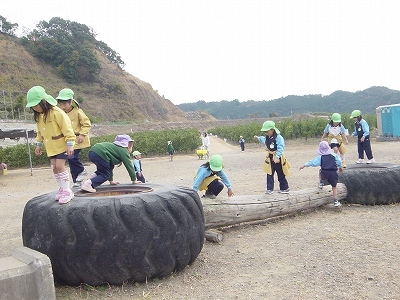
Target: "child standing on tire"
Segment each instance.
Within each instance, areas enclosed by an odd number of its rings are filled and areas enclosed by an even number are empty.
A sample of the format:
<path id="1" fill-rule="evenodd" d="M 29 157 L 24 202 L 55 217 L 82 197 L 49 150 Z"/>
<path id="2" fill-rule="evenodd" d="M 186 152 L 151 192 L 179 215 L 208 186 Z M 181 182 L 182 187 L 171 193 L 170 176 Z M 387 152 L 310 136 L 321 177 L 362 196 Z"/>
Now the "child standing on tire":
<path id="1" fill-rule="evenodd" d="M 117 135 L 113 143 L 109 142 L 103 142 L 94 144 L 89 151 L 89 160 L 95 164 L 97 168 L 94 174 L 91 175 L 89 179 L 82 184 L 81 189 L 82 190 L 93 193 L 96 192 L 96 187 L 99 186 L 108 180 L 111 185 L 116 185 L 120 183 L 113 180 L 113 170 L 116 165 L 124 164 L 125 167 L 129 173 L 132 184 L 140 183 L 142 182 L 137 180 L 134 167 L 130 159 L 130 153 L 132 152 L 133 142 L 129 135 Z"/>
<path id="2" fill-rule="evenodd" d="M 142 169 L 141 158 L 141 154 L 139 151 L 135 151 L 132 153 L 133 159 L 134 157 L 133 164 L 135 169 L 137 180 L 139 180 L 143 183 L 147 182 L 143 174 Z"/>
<path id="3" fill-rule="evenodd" d="M 69 173 L 66 169 L 65 164 L 67 159 L 73 155 L 74 151 L 74 146 L 76 138 L 72 126 L 71 121 L 66 113 L 57 106 L 57 102 L 52 96 L 47 94 L 44 88 L 40 86 L 34 86 L 27 93 L 27 107 L 33 111 L 37 134 L 36 139 L 37 141 L 35 151 L 35 155 L 41 155 L 43 145 L 45 146 L 46 152 L 49 158 L 53 173 L 59 187 L 55 199 L 61 204 L 67 203 L 75 197 L 70 187 Z"/>
<path id="4" fill-rule="evenodd" d="M 319 155 L 315 157 L 309 161 L 299 168 L 301 170 L 305 168 L 310 166 L 315 167 L 320 167 L 319 176 L 319 182 L 318 187 L 322 189 L 324 185 L 324 179 L 332 186 L 333 198 L 333 205 L 336 207 L 342 206 L 341 205 L 337 198 L 337 189 L 338 177 L 337 170 L 339 169 L 340 172 L 343 172 L 342 163 L 340 157 L 336 153 L 332 153 L 332 150 L 329 144 L 325 141 L 321 141 L 319 145 L 318 152 Z"/>
<path id="5" fill-rule="evenodd" d="M 356 162 L 357 164 L 364 163 L 364 151 L 368 159 L 366 162 L 368 165 L 375 162 L 372 152 L 371 148 L 369 130 L 369 126 L 367 122 L 363 119 L 360 110 L 354 110 L 351 114 L 351 118 L 353 118 L 355 122 L 354 125 L 354 131 L 351 136 L 357 136 L 358 146 L 358 159 Z"/>
<path id="6" fill-rule="evenodd" d="M 327 135 L 328 137 L 328 142 L 335 153 L 340 155 L 342 162 L 343 167 L 346 168 L 345 157 L 346 149 L 344 145 L 344 140 L 348 145 L 348 141 L 345 127 L 341 123 L 341 115 L 337 113 L 333 113 L 330 122 L 326 126 L 323 133 L 321 140 L 322 142 Z"/>
<path id="7" fill-rule="evenodd" d="M 78 102 L 74 98 L 74 93 L 71 89 L 65 88 L 59 92 L 58 98 L 57 96 L 58 105 L 63 111 L 67 113 L 71 121 L 74 132 L 76 136 L 76 141 L 74 149 L 74 153 L 72 157 L 68 158 L 68 161 L 73 182 L 74 182 L 73 187 L 80 187 L 82 182 L 84 178 L 88 172 L 84 167 L 82 163 L 79 158 L 79 154 L 81 150 L 90 146 L 89 132 L 91 128 L 91 123 L 89 119 L 83 111 L 79 106 Z"/>
<path id="8" fill-rule="evenodd" d="M 279 193 L 285 194 L 289 194 L 290 190 L 286 177 L 289 173 L 290 164 L 284 156 L 284 151 L 285 145 L 283 137 L 280 135 L 280 131 L 275 127 L 275 123 L 271 121 L 264 122 L 260 131 L 264 134 L 260 136 L 254 136 L 254 140 L 258 141 L 266 146 L 265 150 L 267 151 L 267 155 L 263 166 L 263 170 L 267 173 L 266 184 L 266 194 L 273 194 L 274 184 L 274 177 L 275 171 L 277 174 L 280 187 Z"/>
<path id="9" fill-rule="evenodd" d="M 210 160 L 206 163 L 201 165 L 198 169 L 194 179 L 193 190 L 198 191 L 206 190 L 203 196 L 204 197 L 212 199 L 215 199 L 217 195 L 221 192 L 225 185 L 228 190 L 228 197 L 233 196 L 232 186 L 228 177 L 223 170 L 223 161 L 221 156 L 217 154 L 211 156 Z"/>

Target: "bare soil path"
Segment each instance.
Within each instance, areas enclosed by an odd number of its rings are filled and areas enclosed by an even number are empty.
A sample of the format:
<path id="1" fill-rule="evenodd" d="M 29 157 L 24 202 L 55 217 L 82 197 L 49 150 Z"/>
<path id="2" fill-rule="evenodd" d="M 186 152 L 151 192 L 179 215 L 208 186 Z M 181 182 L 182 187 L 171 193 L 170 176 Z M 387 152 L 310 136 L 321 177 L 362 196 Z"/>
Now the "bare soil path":
<path id="1" fill-rule="evenodd" d="M 125 284 L 119 287 L 92 288 L 84 286 L 78 287 L 56 286 L 57 299 L 311 299 L 400 299 L 400 204 L 384 206 L 345 205 L 340 212 L 322 208 L 288 217 L 269 220 L 259 225 L 247 224 L 222 229 L 225 239 L 220 245 L 207 242 L 195 263 L 164 279 L 153 279 L 146 283 Z M 21 231 L 22 214 L 26 202 L 35 196 L 56 190 L 56 184 L 50 168 L 34 168 L 32 177 L 28 169 L 9 170 L 9 174 L 0 178 L 0 257 L 9 256 L 14 248 L 22 246 Z M 242 153 L 238 145 L 231 145 L 216 137 L 211 137 L 211 154 L 220 153 L 224 160 L 225 170 L 233 183 L 233 190 L 236 195 L 246 195 L 263 193 L 265 189 L 265 174 L 261 168 L 265 153 L 262 147 L 246 144 L 246 151 Z M 167 156 L 142 159 L 144 174 L 150 183 L 168 183 L 192 187 L 194 173 L 198 166 L 207 161 L 199 159 L 195 153 L 188 155 L 176 154 L 172 163 Z M 292 166 L 291 174 L 288 178 L 290 189 L 295 190 L 317 186 L 317 168 L 309 168 L 299 171 L 298 167 L 316 155 L 318 140 L 286 141 L 286 154 Z M 400 142 L 386 142 L 378 143 L 373 141 L 372 149 L 377 162 L 400 163 Z M 129 177 L 124 167 L 116 168 L 115 179 L 123 183 L 129 183 Z M 356 158 L 356 140 L 350 140 L 347 163 L 352 163 Z M 93 172 L 94 166 L 89 164 L 88 169 Z"/>

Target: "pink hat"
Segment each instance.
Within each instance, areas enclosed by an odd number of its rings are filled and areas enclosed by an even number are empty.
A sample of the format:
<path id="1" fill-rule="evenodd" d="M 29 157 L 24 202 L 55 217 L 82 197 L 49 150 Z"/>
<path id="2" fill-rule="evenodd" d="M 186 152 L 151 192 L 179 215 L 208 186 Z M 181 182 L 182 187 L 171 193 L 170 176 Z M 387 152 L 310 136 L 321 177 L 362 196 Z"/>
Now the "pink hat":
<path id="1" fill-rule="evenodd" d="M 133 142 L 135 140 L 132 140 L 130 136 L 125 134 L 126 135 L 117 135 L 113 143 L 118 146 L 124 147 L 128 147 L 129 143 L 129 142 Z"/>
<path id="2" fill-rule="evenodd" d="M 321 141 L 319 145 L 318 154 L 321 155 L 326 155 L 331 154 L 332 151 L 328 143 L 329 142 L 323 141 Z"/>

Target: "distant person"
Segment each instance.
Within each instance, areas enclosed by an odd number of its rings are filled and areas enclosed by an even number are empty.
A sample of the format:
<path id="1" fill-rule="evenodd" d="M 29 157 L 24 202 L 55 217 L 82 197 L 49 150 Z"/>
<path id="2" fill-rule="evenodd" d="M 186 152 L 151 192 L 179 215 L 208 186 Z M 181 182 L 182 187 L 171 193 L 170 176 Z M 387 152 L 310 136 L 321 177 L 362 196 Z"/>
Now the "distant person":
<path id="1" fill-rule="evenodd" d="M 135 170 L 130 158 L 130 154 L 133 148 L 133 141 L 129 135 L 124 134 L 122 135 L 117 135 L 113 143 L 109 142 L 103 142 L 94 144 L 89 151 L 89 160 L 96 165 L 96 171 L 82 185 L 80 189 L 92 193 L 96 192 L 96 187 L 99 186 L 108 180 L 111 185 L 116 185 L 120 183 L 113 179 L 113 172 L 115 165 L 119 165 L 123 163 L 128 172 L 133 185 L 134 184 L 142 182 L 137 180 Z"/>
<path id="2" fill-rule="evenodd" d="M 336 154 L 340 155 L 342 162 L 343 167 L 346 168 L 345 156 L 346 150 L 344 143 L 344 140 L 348 145 L 348 141 L 345 128 L 341 122 L 341 115 L 337 113 L 333 113 L 330 122 L 326 126 L 323 133 L 321 140 L 322 142 L 327 135 L 328 139 L 328 142 L 333 150 Z"/>
<path id="3" fill-rule="evenodd" d="M 58 106 L 68 115 L 71 120 L 72 125 L 76 138 L 73 156 L 68 158 L 69 165 L 72 179 L 74 183 L 73 187 L 80 187 L 82 182 L 84 178 L 88 173 L 79 158 L 79 155 L 82 149 L 90 147 L 90 143 L 89 132 L 91 128 L 91 123 L 88 117 L 80 107 L 78 102 L 74 98 L 74 93 L 71 89 L 65 88 L 59 92 L 58 98 L 57 96 Z"/>
<path id="4" fill-rule="evenodd" d="M 280 187 L 279 193 L 285 194 L 289 194 L 290 190 L 286 177 L 289 173 L 290 164 L 284 156 L 284 150 L 285 146 L 284 139 L 280 134 L 280 131 L 275 127 L 275 123 L 271 121 L 264 122 L 260 131 L 264 134 L 260 136 L 254 136 L 254 140 L 258 141 L 264 145 L 268 153 L 265 160 L 263 168 L 267 174 L 266 185 L 266 194 L 273 194 L 274 186 L 274 175 L 276 171 L 277 175 Z"/>
<path id="5" fill-rule="evenodd" d="M 70 177 L 65 165 L 67 159 L 73 156 L 76 137 L 72 127 L 71 120 L 65 112 L 57 106 L 57 102 L 52 96 L 47 94 L 44 88 L 40 86 L 34 86 L 27 93 L 27 107 L 31 108 L 34 114 L 34 119 L 36 123 L 36 129 L 37 133 L 36 138 L 37 141 L 35 151 L 35 155 L 41 155 L 43 145 L 45 146 L 46 152 L 50 160 L 51 167 L 55 178 L 59 187 L 58 192 L 54 198 L 61 204 L 67 203 L 75 197 L 70 187 Z"/>
<path id="6" fill-rule="evenodd" d="M 141 154 L 139 151 L 136 151 L 132 152 L 133 159 L 134 157 L 133 164 L 135 169 L 137 180 L 139 180 L 143 183 L 147 182 L 146 181 L 145 176 L 144 178 L 143 171 L 141 161 Z"/>
<path id="7" fill-rule="evenodd" d="M 324 179 L 332 186 L 333 198 L 333 205 L 336 207 L 342 206 L 341 205 L 337 198 L 337 191 L 338 175 L 337 173 L 338 167 L 340 172 L 343 172 L 341 159 L 336 153 L 332 153 L 332 150 L 327 141 L 321 141 L 319 145 L 318 154 L 320 154 L 309 161 L 299 168 L 301 170 L 308 166 L 315 167 L 320 167 L 319 176 L 319 182 L 318 186 L 322 189 L 324 185 Z"/>
<path id="8" fill-rule="evenodd" d="M 169 155 L 170 162 L 174 161 L 173 160 L 174 150 L 175 152 L 173 145 L 172 146 L 172 141 L 168 141 L 167 144 L 167 152 Z"/>
<path id="9" fill-rule="evenodd" d="M 245 148 L 245 138 L 244 140 L 243 136 L 240 136 L 239 140 L 239 144 L 242 152 L 244 152 Z"/>
<path id="10" fill-rule="evenodd" d="M 351 136 L 357 136 L 358 146 L 358 160 L 355 162 L 358 164 L 364 163 L 364 151 L 368 159 L 366 162 L 367 164 L 376 163 L 372 153 L 370 141 L 370 137 L 369 126 L 367 122 L 363 119 L 360 110 L 354 110 L 351 114 L 351 118 L 353 118 L 355 122 L 354 125 L 354 130 Z"/>
<path id="11" fill-rule="evenodd" d="M 208 134 L 205 132 L 203 132 L 202 137 L 202 145 L 203 149 L 207 151 L 206 156 L 207 154 L 207 158 L 209 158 L 210 153 L 209 148 L 210 150 L 210 140 Z"/>
<path id="12" fill-rule="evenodd" d="M 229 197 L 233 196 L 232 186 L 228 177 L 223 170 L 223 161 L 221 156 L 217 154 L 210 157 L 209 162 L 201 165 L 198 169 L 194 179 L 193 190 L 197 191 L 201 191 L 205 190 L 205 194 L 202 196 L 211 199 L 215 199 L 223 189 L 225 184 L 228 190 L 227 192 Z"/>

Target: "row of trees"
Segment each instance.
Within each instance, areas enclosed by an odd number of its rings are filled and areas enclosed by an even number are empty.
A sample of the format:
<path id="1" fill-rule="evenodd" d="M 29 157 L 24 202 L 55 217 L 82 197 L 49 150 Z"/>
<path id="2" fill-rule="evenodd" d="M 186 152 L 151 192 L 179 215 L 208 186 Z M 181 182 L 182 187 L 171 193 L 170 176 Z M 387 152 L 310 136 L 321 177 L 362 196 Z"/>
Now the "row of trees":
<path id="1" fill-rule="evenodd" d="M 25 32 L 21 40 L 21 44 L 34 56 L 53 66 L 66 81 L 70 83 L 87 82 L 92 82 L 96 81 L 101 70 L 101 65 L 96 55 L 96 49 L 107 56 L 110 62 L 122 69 L 125 65 L 118 53 L 109 47 L 106 43 L 96 40 L 96 34 L 93 29 L 83 24 L 63 19 L 58 17 L 53 17 L 49 22 L 45 21 L 39 22 L 34 30 Z M 18 28 L 18 23 L 13 24 L 7 21 L 5 17 L 0 16 L 3 25 L 1 32 L 7 34 L 15 36 L 15 33 Z"/>

